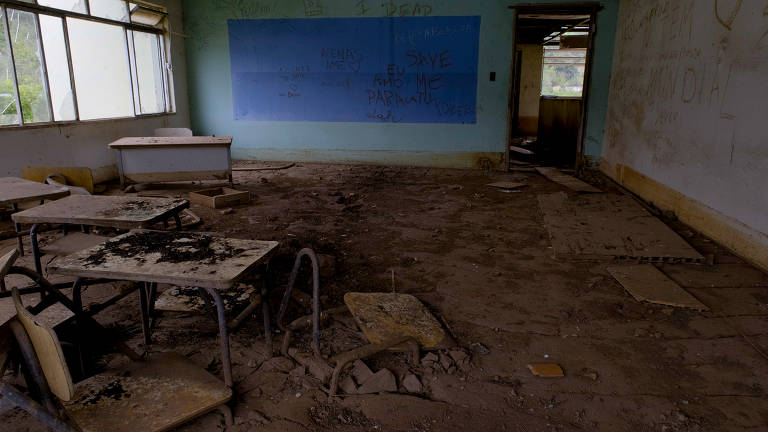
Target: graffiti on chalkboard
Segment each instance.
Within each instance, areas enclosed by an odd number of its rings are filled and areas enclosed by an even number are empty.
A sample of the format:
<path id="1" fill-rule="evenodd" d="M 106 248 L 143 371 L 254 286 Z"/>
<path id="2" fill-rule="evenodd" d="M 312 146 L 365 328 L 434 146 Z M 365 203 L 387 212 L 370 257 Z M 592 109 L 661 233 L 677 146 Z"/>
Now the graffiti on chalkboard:
<path id="1" fill-rule="evenodd" d="M 410 17 L 406 18 L 331 18 L 252 20 L 229 20 L 230 50 L 234 112 L 235 120 L 264 121 L 311 121 L 413 123 L 476 123 L 476 108 L 479 17 Z"/>

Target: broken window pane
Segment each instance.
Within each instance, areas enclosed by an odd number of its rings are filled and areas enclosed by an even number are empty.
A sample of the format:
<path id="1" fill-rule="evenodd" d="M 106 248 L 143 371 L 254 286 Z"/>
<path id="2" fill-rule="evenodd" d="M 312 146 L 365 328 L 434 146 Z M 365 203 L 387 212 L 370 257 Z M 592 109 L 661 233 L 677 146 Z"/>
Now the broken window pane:
<path id="1" fill-rule="evenodd" d="M 62 19 L 58 17 L 43 15 L 39 15 L 40 25 L 45 53 L 53 115 L 55 121 L 76 120 L 73 95 L 63 30 Z"/>
<path id="2" fill-rule="evenodd" d="M 165 107 L 163 87 L 162 68 L 160 60 L 160 55 L 158 35 L 149 33 L 133 31 L 135 58 L 138 82 L 140 105 L 140 112 L 143 114 L 164 112 Z"/>
<path id="3" fill-rule="evenodd" d="M 129 22 L 129 15 L 126 1 L 122 0 L 96 0 L 90 2 L 90 11 L 91 15 L 104 18 L 125 22 Z"/>
<path id="4" fill-rule="evenodd" d="M 121 26 L 101 23 L 68 17 L 67 22 L 78 107 L 81 120 L 134 116 L 133 101 L 125 32 Z"/>
<path id="5" fill-rule="evenodd" d="M 51 122 L 51 115 L 48 103 L 48 94 L 43 72 L 42 56 L 35 14 L 29 12 L 7 9 L 11 43 L 12 47 L 22 115 L 24 123 Z"/>
<path id="6" fill-rule="evenodd" d="M 542 82 L 542 87 L 541 94 L 547 96 L 576 97 L 581 97 L 583 92 L 583 87 L 586 59 L 586 49 L 560 49 L 556 46 L 545 46 L 544 52 Z"/>
<path id="7" fill-rule="evenodd" d="M 38 0 L 39 5 L 63 10 L 76 12 L 83 13 L 87 13 L 86 0 Z"/>
<path id="8" fill-rule="evenodd" d="M 14 72 L 12 64 L 3 16 L 3 9 L 0 7 L 0 126 L 11 125 L 18 124 L 18 116 L 14 80 Z"/>

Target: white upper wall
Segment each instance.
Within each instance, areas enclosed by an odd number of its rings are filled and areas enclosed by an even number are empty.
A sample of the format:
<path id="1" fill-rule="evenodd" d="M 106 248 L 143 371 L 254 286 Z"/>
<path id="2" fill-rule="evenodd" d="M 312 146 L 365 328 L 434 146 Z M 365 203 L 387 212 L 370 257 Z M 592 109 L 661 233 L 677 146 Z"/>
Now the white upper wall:
<path id="1" fill-rule="evenodd" d="M 149 117 L 112 120 L 102 120 L 64 125 L 46 126 L 0 127 L 0 176 L 20 176 L 23 167 L 33 165 L 60 166 L 83 166 L 96 169 L 115 164 L 115 155 L 107 146 L 111 142 L 123 136 L 152 136 L 155 128 L 168 127 L 189 127 L 189 120 L 184 39 L 179 35 L 183 30 L 181 0 L 152 0 L 150 2 L 167 7 L 172 30 L 178 34 L 171 34 L 171 60 L 173 68 L 176 113 Z"/>
<path id="2" fill-rule="evenodd" d="M 768 0 L 623 0 L 621 3 L 602 159 L 610 165 L 623 164 L 701 203 L 762 233 L 768 233 L 768 85 Z"/>

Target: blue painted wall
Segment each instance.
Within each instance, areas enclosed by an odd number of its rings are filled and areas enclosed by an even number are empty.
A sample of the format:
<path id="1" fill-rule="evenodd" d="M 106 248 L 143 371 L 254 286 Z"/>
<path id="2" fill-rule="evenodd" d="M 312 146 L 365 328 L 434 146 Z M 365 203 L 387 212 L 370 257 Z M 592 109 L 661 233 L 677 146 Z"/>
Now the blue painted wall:
<path id="1" fill-rule="evenodd" d="M 417 3 L 400 1 L 370 0 L 184 0 L 184 16 L 191 116 L 192 127 L 196 134 L 233 135 L 233 157 L 272 160 L 367 162 L 461 167 L 476 166 L 479 159 L 486 158 L 497 164 L 506 146 L 511 57 L 513 51 L 514 13 L 507 7 L 515 1 L 483 0 L 423 0 Z M 234 121 L 227 20 L 253 18 L 374 17 L 403 16 L 481 16 L 477 98 L 477 122 L 473 124 L 396 124 L 251 121 Z M 589 156 L 600 157 L 618 5 L 618 0 L 603 0 L 604 8 L 599 17 L 589 111 L 585 149 Z M 496 72 L 496 81 L 489 81 L 489 72 Z"/>

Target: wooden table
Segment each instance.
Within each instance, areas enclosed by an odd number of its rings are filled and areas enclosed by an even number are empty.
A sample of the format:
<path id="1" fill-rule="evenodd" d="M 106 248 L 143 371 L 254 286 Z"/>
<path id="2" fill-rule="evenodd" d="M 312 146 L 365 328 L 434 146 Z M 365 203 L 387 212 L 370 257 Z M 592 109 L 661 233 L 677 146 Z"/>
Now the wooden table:
<path id="1" fill-rule="evenodd" d="M 30 235 L 36 270 L 42 274 L 42 267 L 40 261 L 40 254 L 37 238 L 37 229 L 40 224 L 63 224 L 82 225 L 87 232 L 87 227 L 94 226 L 124 229 L 148 228 L 156 223 L 163 222 L 167 224 L 167 219 L 174 218 L 178 229 L 181 230 L 181 221 L 179 213 L 190 205 L 186 199 L 153 198 L 147 197 L 74 195 L 68 197 L 11 215 L 14 222 L 32 224 Z"/>
<path id="2" fill-rule="evenodd" d="M 194 286 L 206 291 L 213 299 L 216 306 L 221 343 L 221 356 L 226 384 L 232 387 L 232 378 L 227 325 L 224 305 L 219 292 L 232 287 L 242 278 L 257 267 L 267 263 L 279 244 L 275 241 L 266 241 L 233 239 L 198 233 L 142 230 L 134 230 L 109 240 L 101 245 L 67 256 L 48 265 L 48 272 L 83 278 L 99 278 L 145 282 L 145 289 L 139 289 L 142 303 L 142 323 L 146 343 L 150 342 L 149 316 L 154 298 L 153 291 L 158 283 L 163 283 L 182 286 Z M 269 320 L 265 317 L 265 331 L 269 332 Z"/>
<path id="3" fill-rule="evenodd" d="M 66 196 L 70 194 L 69 189 L 64 187 L 53 186 L 24 179 L 12 177 L 2 177 L 0 180 L 0 207 L 11 205 L 14 212 L 18 212 L 18 204 L 26 202 L 50 200 L 58 199 Z M 17 234 L 19 252 L 23 254 L 23 243 L 20 223 L 13 224 Z"/>
<path id="4" fill-rule="evenodd" d="M 232 186 L 231 151 L 232 137 L 198 136 L 178 136 L 174 137 L 125 137 L 109 144 L 110 148 L 116 150 L 121 184 L 134 183 L 144 183 L 189 180 L 228 180 Z"/>

